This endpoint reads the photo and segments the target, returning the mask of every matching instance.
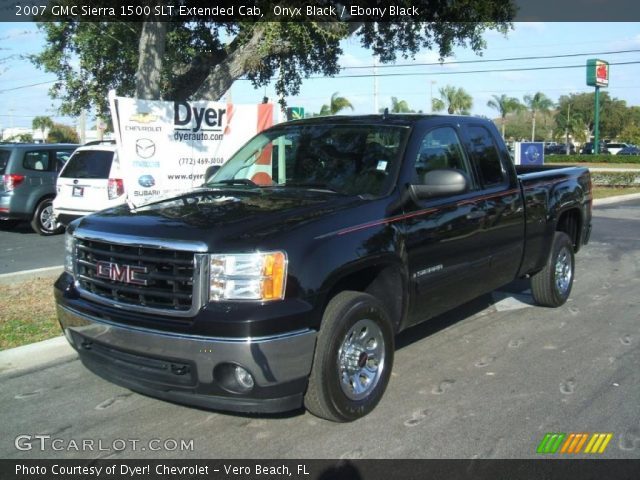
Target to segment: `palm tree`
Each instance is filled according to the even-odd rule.
[[[440,98],[433,99],[432,104],[433,111],[442,111],[446,109],[449,114],[458,114],[469,115],[472,107],[473,101],[472,97],[463,88],[458,88],[448,85],[439,89]]]
[[[544,113],[548,113],[549,111],[554,105],[553,101],[547,97],[541,92],[537,92],[534,96],[526,95],[523,97],[524,101],[528,108],[531,112],[532,122],[532,136],[531,141],[535,141],[536,113],[539,112]]]
[[[46,144],[46,139],[44,133],[46,129],[50,129],[54,126],[53,122],[50,117],[46,116],[35,116],[32,121],[32,128],[35,130],[40,130],[42,134],[42,139]]]
[[[330,115],[334,115],[347,108],[353,109],[351,102],[347,98],[338,96],[338,92],[334,92],[331,97],[330,103],[329,105],[323,104],[320,111],[319,115],[322,116]]]
[[[510,113],[522,110],[524,107],[517,98],[508,96],[503,93],[501,96],[493,95],[493,99],[487,102],[487,106],[491,107],[499,112],[501,117],[501,128],[502,136],[504,139],[505,133],[506,116]]]
[[[404,100],[398,100],[397,97],[391,97],[392,106],[391,111],[393,113],[414,113],[414,111],[409,107],[408,103]]]

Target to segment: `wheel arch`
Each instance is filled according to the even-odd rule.
[[[408,307],[408,276],[406,268],[399,259],[387,258],[382,261],[378,259],[374,262],[361,263],[342,269],[334,274],[323,290],[326,292],[322,300],[322,310],[324,310],[331,299],[343,291],[356,291],[370,294],[379,300],[385,306],[394,326],[394,331],[397,332],[402,328]]]
[[[581,246],[581,234],[584,222],[580,209],[576,207],[573,207],[560,212],[556,225],[555,231],[565,232],[571,240],[574,248],[574,252],[578,252]]]

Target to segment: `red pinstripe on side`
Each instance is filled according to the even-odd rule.
[[[381,219],[349,227],[322,235],[315,238],[325,238],[332,235],[343,235],[368,228],[374,227],[380,225],[392,223],[403,220],[432,213],[446,208],[450,208],[451,204],[446,206],[430,208],[391,217],[385,219]],[[495,193],[473,198],[474,199],[463,200],[453,205],[456,207],[480,201],[498,197],[502,197],[514,194],[519,192],[519,189],[514,189],[503,192]]]

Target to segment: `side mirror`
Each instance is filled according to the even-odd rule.
[[[471,183],[468,177],[464,172],[454,169],[436,169],[426,173],[423,178],[422,184],[409,186],[411,195],[414,199],[424,199],[461,194],[469,190]]]

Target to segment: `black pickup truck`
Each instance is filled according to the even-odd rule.
[[[67,338],[87,368],[110,381],[151,396],[207,408],[248,412],[276,412],[305,407],[314,414],[335,421],[352,421],[367,414],[376,406],[386,389],[393,363],[395,334],[519,278],[530,276],[534,300],[542,306],[558,307],[568,299],[574,276],[574,254],[588,241],[591,228],[592,190],[587,168],[514,167],[498,131],[489,120],[462,116],[379,115],[318,118],[279,124],[255,136],[199,189],[135,209],[123,205],[73,222],[67,231],[65,270],[54,286],[58,317]]]

